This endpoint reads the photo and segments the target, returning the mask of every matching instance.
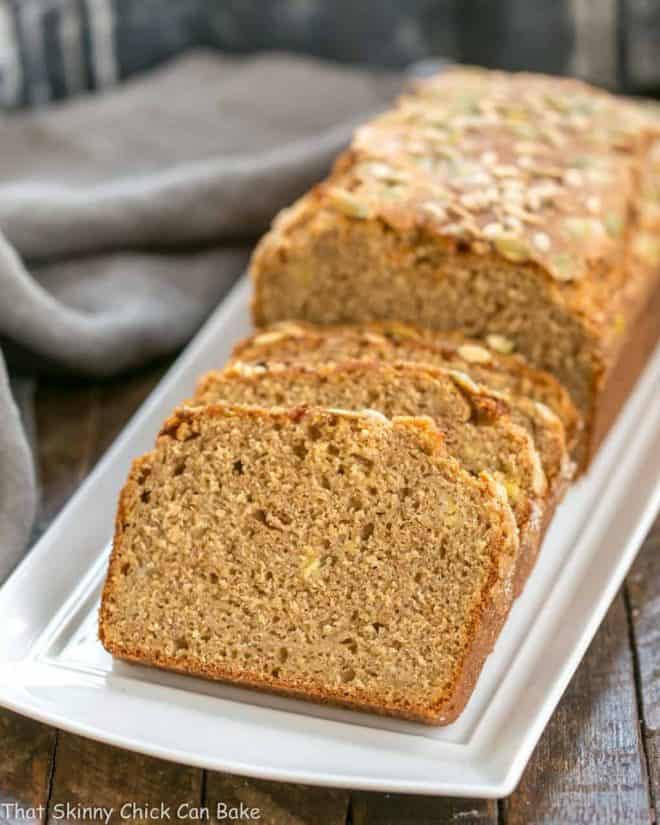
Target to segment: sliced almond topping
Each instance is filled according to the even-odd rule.
[[[482,364],[490,363],[492,359],[491,354],[483,347],[476,345],[466,344],[459,347],[457,350],[459,356],[469,363]]]
[[[387,343],[387,337],[368,331],[363,334],[364,339],[370,343],[374,344],[379,346]]]
[[[268,367],[262,364],[253,364],[242,362],[236,362],[230,367],[229,372],[233,372],[234,374],[246,377],[256,376],[268,372]],[[264,343],[261,339],[258,343]]]
[[[482,235],[487,238],[493,240],[502,236],[505,232],[504,228],[502,224],[497,222],[493,222],[484,226],[482,230]]]
[[[327,190],[327,196],[332,205],[343,214],[349,217],[361,219],[369,218],[370,213],[369,207],[358,199],[350,192],[344,189],[337,187]]]
[[[437,203],[433,202],[425,202],[423,205],[423,209],[429,214],[433,217],[439,220],[444,222],[448,219],[448,215],[446,209],[441,205]]]
[[[490,334],[485,338],[490,348],[498,352],[504,354],[510,354],[515,349],[513,341],[502,335],[498,334]]]
[[[465,226],[456,222],[452,222],[442,227],[442,234],[449,236],[457,237],[461,238],[467,236],[467,230]]]
[[[592,195],[587,198],[586,202],[586,206],[588,211],[594,214],[598,214],[600,212],[602,203],[600,197],[596,195]]]
[[[397,170],[386,164],[381,162],[371,162],[367,167],[369,174],[379,180],[388,181],[393,181],[402,182],[408,180],[409,176],[401,170]]]
[[[459,370],[450,370],[450,375],[453,381],[460,387],[469,392],[478,393],[480,390],[479,386],[473,381],[473,379],[463,372]]]
[[[278,341],[282,340],[287,337],[287,333],[284,331],[274,331],[261,334],[254,338],[254,343],[257,345],[264,345],[274,343]]]
[[[567,185],[576,188],[581,188],[584,184],[584,180],[583,176],[579,170],[574,168],[570,168],[565,171],[563,176],[563,180]]]
[[[487,166],[491,166],[498,163],[498,154],[494,151],[490,150],[482,153],[480,160],[483,165]]]
[[[544,232],[539,231],[533,234],[533,244],[539,251],[544,253],[549,251],[551,247],[551,240],[549,236]]]

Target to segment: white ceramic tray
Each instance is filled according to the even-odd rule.
[[[656,353],[586,479],[575,486],[557,512],[536,567],[480,677],[469,705],[455,725],[438,729],[284,699],[112,661],[96,640],[96,614],[118,493],[133,457],[149,448],[162,420],[176,403],[190,394],[198,374],[223,363],[235,341],[249,331],[248,310],[249,286],[245,280],[239,284],[184,353],[44,537],[0,591],[0,704],[55,726],[122,747],[197,766],[277,780],[397,792],[492,797],[507,795],[515,786],[542,731],[622,581],[660,505],[660,348]]]

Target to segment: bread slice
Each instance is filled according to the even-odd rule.
[[[503,491],[487,473],[473,478],[446,451],[441,434],[428,419],[396,418],[313,409],[267,410],[219,404],[179,410],[167,423],[153,451],[136,461],[121,495],[114,544],[100,612],[100,640],[110,653],[123,659],[281,693],[437,724],[448,724],[461,712],[513,600],[511,578],[517,543],[515,525]]]
[[[410,361],[459,370],[492,389],[531,399],[546,406],[558,416],[564,428],[566,442],[569,452],[576,446],[582,426],[581,419],[565,388],[548,372],[530,367],[523,357],[512,352],[513,343],[502,336],[490,336],[488,341],[469,339],[460,331],[444,332],[391,321],[328,326],[289,321],[275,324],[240,342],[233,350],[233,360],[244,362],[279,362],[312,364],[361,358],[388,361]]]
[[[539,457],[529,434],[511,422],[506,405],[462,374],[446,370],[405,363],[388,364],[354,361],[313,367],[274,365],[270,368],[236,365],[222,372],[211,373],[201,380],[194,403],[214,403],[218,401],[267,407],[309,405],[357,410],[371,408],[389,417],[424,415],[431,417],[444,434],[448,450],[470,472],[476,475],[483,471],[491,473],[506,489],[519,528],[520,554],[515,580],[516,593],[520,592],[538,552],[545,508],[547,487]]]

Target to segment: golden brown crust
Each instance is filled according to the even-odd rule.
[[[133,461],[127,481],[120,493],[117,512],[115,520],[115,529],[112,550],[101,599],[101,604],[99,612],[99,638],[104,647],[110,651],[105,630],[109,617],[107,607],[117,580],[120,563],[119,553],[117,548],[121,547],[123,537],[125,521],[131,500],[136,494],[137,488],[134,479],[138,477],[143,469],[148,469],[150,462],[150,455],[148,454]]]
[[[514,598],[519,594],[520,580],[519,576],[520,564],[516,561],[512,586],[507,586],[507,578],[492,572],[488,590],[490,595],[481,602],[478,615],[473,619],[472,646],[456,679],[454,693],[439,712],[433,723],[445,725],[453,722],[459,717],[470,698],[486,658],[490,654],[506,620]],[[482,483],[488,486],[491,492],[500,497],[502,504],[506,506],[506,498],[487,474],[482,474]],[[504,507],[501,511],[504,526],[510,517]]]
[[[473,629],[471,647],[457,668],[451,695],[429,707],[400,702],[393,704],[371,694],[339,689],[311,691],[299,681],[270,678],[246,671],[237,673],[221,667],[158,653],[147,653],[134,646],[113,640],[108,630],[112,622],[111,605],[122,560],[122,545],[125,521],[129,518],[132,502],[138,494],[140,474],[149,469],[153,453],[135,461],[120,497],[114,544],[100,609],[99,636],[104,646],[112,655],[130,661],[323,703],[337,704],[356,709],[387,714],[431,724],[447,724],[456,718],[468,700],[479,672],[506,617],[512,601],[511,579],[516,542],[512,515],[501,489],[485,474],[478,480],[500,539],[492,551],[492,566],[479,603],[474,610],[469,625]],[[166,423],[158,440],[185,440],[196,437],[207,418],[236,416],[298,421],[305,416],[330,416],[344,415],[373,427],[373,418],[367,414],[324,411],[299,407],[288,410],[269,410],[218,404],[201,408],[185,407],[178,409]],[[379,423],[415,431],[429,454],[436,454],[439,460],[447,460],[441,435],[428,419],[399,417],[390,422],[384,419]],[[454,461],[451,465],[455,474],[463,473]]]
[[[597,405],[590,433],[590,454],[594,455],[609,431],[660,339],[660,277],[655,279],[652,291],[648,298],[639,302],[638,311],[629,324],[624,343],[609,369],[600,394],[600,401]]]

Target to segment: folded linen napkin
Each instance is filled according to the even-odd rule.
[[[90,376],[107,376],[176,350],[190,337],[245,267],[251,243],[264,230],[275,213],[322,176],[357,124],[385,105],[401,87],[401,76],[343,68],[309,59],[270,54],[247,58],[230,58],[207,52],[195,52],[107,94],[25,114],[0,117],[0,342],[13,369],[62,370]],[[28,448],[12,398],[0,353],[0,576],[1,582],[24,552],[35,509],[35,482]]]

